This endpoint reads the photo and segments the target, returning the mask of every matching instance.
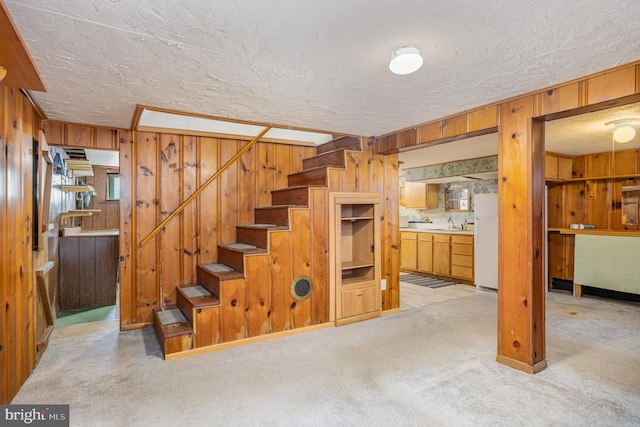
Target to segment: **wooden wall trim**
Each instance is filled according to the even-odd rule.
[[[526,93],[510,98],[396,131],[381,135],[377,143],[377,153],[384,154],[397,153],[409,147],[413,149],[420,148],[478,135],[478,134],[495,132],[500,123],[500,106],[523,97],[532,97],[534,104],[533,117],[544,117],[549,120],[640,101],[640,60],[595,73],[562,83]],[[416,143],[409,146],[400,144],[399,140],[406,140],[406,136],[400,137],[407,132],[417,132]]]
[[[135,177],[135,133],[128,131],[120,131],[118,136],[120,152],[120,159],[119,157],[121,181],[119,237],[119,254],[120,300],[120,327],[124,331],[128,325],[137,324],[135,307],[136,295],[135,269],[136,261],[136,251],[132,249],[134,245],[134,237],[136,232],[135,203],[136,186]]]

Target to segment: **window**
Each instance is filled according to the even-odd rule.
[[[107,173],[107,177],[106,200],[111,201],[120,201],[120,177],[118,173]]]

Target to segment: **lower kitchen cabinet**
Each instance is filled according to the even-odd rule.
[[[402,232],[401,235],[400,262],[400,267],[404,269],[410,270],[414,270],[414,271],[418,269],[418,248],[417,244],[418,242],[417,237],[418,233],[414,232]]]
[[[64,237],[59,240],[59,300],[60,310],[83,309],[94,308],[112,305],[116,304],[118,237],[114,236],[106,237]]]
[[[473,281],[474,277],[473,266],[474,258],[473,260],[474,253],[473,236],[459,236],[455,235],[451,237],[451,250],[452,254],[451,261],[451,273],[452,277]]]
[[[474,235],[460,235],[449,233],[403,232],[401,238],[400,270],[406,272],[437,276],[446,279],[452,279],[464,283],[473,284],[474,278]]]
[[[450,236],[447,234],[434,234],[433,253],[433,274],[439,275],[450,276],[451,272],[450,241]]]
[[[417,252],[417,266],[419,271],[425,273],[433,273],[433,235],[426,233],[418,233]]]

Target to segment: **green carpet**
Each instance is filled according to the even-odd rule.
[[[102,307],[94,309],[82,310],[68,310],[59,312],[55,324],[55,329],[57,329],[76,324],[99,321],[111,319],[115,319],[116,305],[112,305],[110,306]]]

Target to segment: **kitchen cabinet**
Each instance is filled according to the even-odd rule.
[[[451,238],[451,273],[452,277],[473,281],[474,277],[473,266],[474,258],[473,260],[474,253],[473,236],[452,235]]]
[[[549,153],[545,153],[545,179],[548,181],[572,179],[572,158]]]
[[[335,322],[338,326],[379,316],[381,312],[381,297],[380,280],[381,274],[379,216],[378,212],[379,193],[333,193],[331,197],[333,231],[332,244],[334,263],[335,303]]]
[[[457,281],[462,283],[473,284],[474,278],[474,236],[467,234],[461,235],[453,233],[425,232],[411,232],[401,231],[401,240],[400,270],[405,272],[436,276]]]
[[[433,273],[433,239],[434,235],[427,233],[418,233],[417,252],[417,266],[419,271],[425,273]]]
[[[404,190],[405,204],[405,208],[420,209],[436,209],[438,206],[438,189],[437,185],[429,184],[418,182],[406,182]]]
[[[414,270],[418,270],[418,259],[417,232],[401,232],[400,263],[401,269]]]
[[[60,310],[96,308],[116,304],[118,236],[94,237],[64,237],[59,239],[59,298]]]
[[[453,188],[445,188],[445,211],[469,211],[470,205],[470,195],[468,187],[459,187]]]
[[[451,271],[450,242],[450,235],[446,234],[437,234],[434,236],[433,251],[433,274],[439,275],[450,276]]]

